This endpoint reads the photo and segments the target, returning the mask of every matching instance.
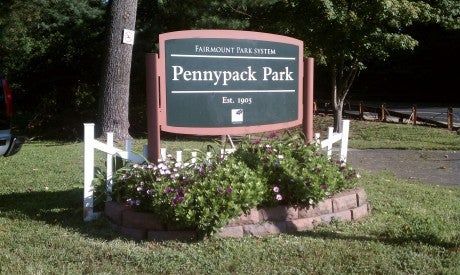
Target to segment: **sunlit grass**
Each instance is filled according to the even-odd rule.
[[[366,121],[352,120],[350,124],[350,138],[349,147],[357,149],[376,149],[380,148],[395,149],[432,150],[460,150],[460,135],[455,131],[449,131],[445,128],[439,128],[422,125],[418,125],[414,126],[410,124],[385,123],[374,121]],[[332,116],[316,116],[314,125],[315,127],[315,132],[319,132],[323,138],[327,138],[327,128],[333,124]]]

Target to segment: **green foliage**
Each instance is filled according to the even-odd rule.
[[[144,133],[145,79],[144,53],[155,51],[159,33],[178,30],[207,28],[226,29],[242,29],[282,34],[298,38],[304,41],[306,55],[315,57],[316,63],[327,66],[327,70],[335,76],[339,94],[349,88],[355,75],[372,60],[384,60],[394,52],[414,49],[418,42],[407,31],[407,27],[428,20],[456,30],[459,26],[459,1],[452,0],[400,1],[350,1],[324,0],[302,1],[260,0],[254,1],[240,0],[218,1],[214,0],[196,1],[163,0],[159,1],[139,0],[130,95],[132,117],[138,118],[132,121],[132,131]],[[92,0],[33,0],[29,1],[3,0],[0,4],[0,69],[8,74],[12,90],[16,94],[15,109],[23,111],[25,118],[16,121],[23,130],[30,130],[31,134],[42,136],[74,136],[80,130],[81,121],[95,120],[100,83],[101,67],[105,50],[106,10],[108,1]]]
[[[438,22],[446,28],[456,30],[460,29],[460,2],[456,0],[429,0],[427,1],[433,8],[434,12],[436,16],[436,22]]]
[[[316,144],[306,145],[304,139],[297,134],[284,138],[273,133],[268,136],[268,139],[258,139],[254,141],[247,140],[241,144],[232,156],[239,160],[243,161],[246,165],[255,171],[267,189],[265,195],[264,204],[274,205],[280,203],[292,205],[302,204],[307,205],[315,204],[326,197],[330,195],[341,191],[352,186],[356,177],[356,173],[351,167],[340,161],[332,161],[320,153]]]
[[[172,156],[168,156],[167,160],[156,165],[149,164],[141,165],[134,164],[131,168],[121,172],[114,186],[114,197],[119,201],[130,205],[144,211],[154,212],[168,227],[192,229],[205,234],[211,233],[222,227],[231,219],[256,206],[263,195],[263,186],[255,174],[242,163],[233,158],[224,161],[218,158],[213,158],[197,163],[178,163]]]
[[[50,123],[59,128],[61,133],[76,130],[67,128],[80,119],[93,116],[97,100],[97,94],[100,66],[104,49],[103,45],[104,41],[103,36],[105,28],[105,8],[101,0],[59,0],[51,1],[37,0],[25,1],[11,0],[2,2],[0,9],[0,67],[2,71],[8,74],[15,96],[15,104],[22,110],[30,116],[28,126],[30,130],[43,129]],[[62,116],[67,117],[68,121],[62,122]]]
[[[318,148],[313,145],[306,145],[304,139],[295,135],[286,140],[272,136],[267,140],[253,142],[249,140],[243,141],[235,152],[222,158],[218,155],[193,163],[179,163],[171,156],[157,165],[148,164],[140,165],[135,164],[131,168],[122,170],[115,181],[113,197],[119,202],[128,204],[142,211],[153,212],[162,222],[170,227],[192,229],[205,235],[213,233],[225,225],[231,220],[257,206],[288,205],[314,205],[326,197],[350,187],[355,183],[357,175],[353,169],[340,162],[332,162],[318,152]]]

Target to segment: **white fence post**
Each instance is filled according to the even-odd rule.
[[[182,163],[182,151],[177,151],[176,154],[176,162],[181,163]]]
[[[341,161],[346,162],[347,160],[348,143],[349,135],[349,130],[350,120],[343,120],[342,123],[342,137],[341,141],[340,158]]]
[[[333,133],[334,128],[332,127],[328,127],[328,140],[331,140],[331,142],[328,142],[327,145],[327,156],[330,160],[332,153],[333,142],[332,140],[334,136],[334,131]]]
[[[94,206],[93,202],[94,200],[93,191],[94,168],[94,148],[95,150],[94,141],[94,123],[85,123],[84,126],[84,187],[83,210],[83,217],[85,221],[89,221],[99,216],[92,211]]]
[[[167,157],[166,148],[161,148],[160,151],[161,158],[162,160],[166,160]]]
[[[107,197],[107,201],[111,201],[112,199],[110,194],[112,193],[112,187],[113,167],[113,155],[108,153],[107,152],[106,159],[106,179]],[[113,133],[109,132],[108,134],[107,132],[107,143],[106,141],[107,146],[113,147]]]
[[[316,143],[320,145],[321,149],[326,149],[327,157],[330,159],[332,155],[333,144],[341,140],[340,151],[340,160],[346,163],[347,159],[348,144],[349,134],[349,130],[350,120],[342,120],[342,133],[333,133],[333,127],[328,127],[328,138],[324,140],[320,141],[320,134],[315,132],[314,138]]]
[[[197,152],[192,152],[191,155],[192,156],[191,161],[192,163],[196,163],[197,159]]]

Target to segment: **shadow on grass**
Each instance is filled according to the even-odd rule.
[[[306,231],[294,234],[297,236],[303,236],[307,237],[324,239],[337,240],[353,241],[366,242],[375,242],[382,243],[394,246],[404,245],[411,244],[421,244],[425,245],[434,246],[446,249],[450,251],[458,251],[458,243],[451,242],[447,242],[440,240],[437,236],[433,234],[429,234],[414,236],[408,236],[394,237],[382,235],[372,235],[368,236],[356,235],[350,235],[339,233],[332,231],[319,231],[313,230],[311,231]]]
[[[80,233],[90,238],[106,240],[121,239],[127,239],[112,229],[109,222],[104,218],[98,219],[91,222],[84,222],[82,206],[83,188],[74,188],[66,191],[33,191],[0,195],[0,217],[13,220],[29,220],[41,221],[54,226],[60,226]],[[393,237],[385,234],[383,230],[380,234],[366,236],[358,235],[349,235],[326,230],[326,229],[306,231],[293,234],[293,235],[321,239],[368,242],[377,242],[395,246],[411,244],[421,244],[440,247],[444,248],[450,251],[458,251],[459,243],[449,242],[442,241],[438,236],[429,233],[412,236]]]
[[[92,238],[110,240],[118,238],[122,238],[117,232],[113,230],[108,222],[103,218],[90,222],[83,222],[83,209],[82,205],[83,195],[83,189],[79,188],[63,191],[31,191],[23,193],[13,193],[4,195],[0,195],[0,216],[12,220],[24,220],[29,219],[31,220],[42,221],[50,225],[59,226],[73,230]]]

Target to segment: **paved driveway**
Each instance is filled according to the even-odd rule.
[[[363,169],[371,171],[390,171],[400,178],[418,180],[435,185],[444,185],[460,187],[460,151],[429,151],[407,150],[383,149],[369,149],[363,150],[349,149],[348,154],[348,161],[355,169]]]

